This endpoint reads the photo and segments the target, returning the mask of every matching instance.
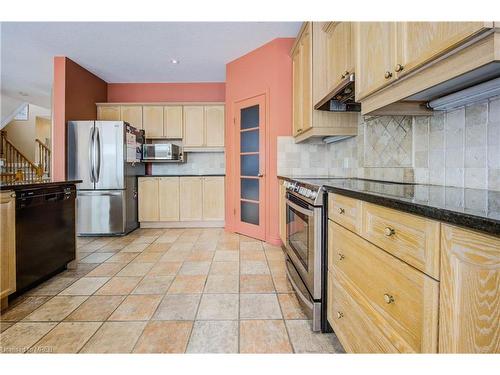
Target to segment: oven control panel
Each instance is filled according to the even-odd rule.
[[[296,182],[285,181],[284,184],[285,188],[290,191],[297,193],[302,196],[314,200],[317,196],[318,195],[317,191],[315,191],[306,187],[302,186],[301,186]]]

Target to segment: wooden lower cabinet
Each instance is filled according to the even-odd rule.
[[[180,179],[180,221],[201,221],[203,212],[202,199],[202,177],[184,177]]]
[[[439,333],[439,351],[446,353],[500,353],[500,238],[481,234],[476,232],[443,224],[442,231],[440,304]]]
[[[15,239],[15,193],[11,191],[0,192],[0,294],[1,308],[7,307],[7,297],[11,294],[16,291],[16,262]]]
[[[159,211],[159,221],[180,221],[180,191],[179,193],[180,186],[179,177],[161,177],[158,179],[159,187],[159,195],[158,199]]]
[[[218,176],[214,176],[212,177],[203,177],[202,184],[203,182],[203,205],[202,216],[203,220],[215,220],[219,221],[224,220],[225,210],[224,177]]]
[[[138,211],[139,221],[158,221],[159,217],[159,208],[158,203],[159,191],[158,178],[154,177],[145,177],[139,179],[138,188]]]

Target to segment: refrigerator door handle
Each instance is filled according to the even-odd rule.
[[[94,145],[95,141],[94,137],[95,129],[93,126],[90,131],[89,152],[89,159],[90,171],[89,169],[90,178],[91,182],[95,182],[94,161]]]
[[[96,178],[96,182],[99,182],[100,177],[101,163],[101,148],[100,133],[99,128],[96,128],[97,132],[97,167]]]

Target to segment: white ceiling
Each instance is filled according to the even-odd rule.
[[[277,37],[295,37],[300,27],[300,22],[173,22],[151,23],[140,22],[68,23],[45,22],[33,23],[1,23],[1,81],[2,93],[49,108],[52,82],[52,56],[67,56],[108,82],[216,82],[225,81],[225,64],[266,43]],[[181,62],[176,65],[169,62],[173,58]],[[18,92],[24,92],[30,95],[23,98]]]

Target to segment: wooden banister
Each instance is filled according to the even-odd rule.
[[[7,139],[5,131],[0,131],[0,156],[4,161],[4,165],[0,174],[0,182],[22,181],[33,182],[31,181],[40,180],[43,176],[43,169],[37,165],[28,158]]]
[[[51,157],[51,150],[48,146],[38,139],[34,139],[37,146],[37,152],[39,167],[41,167],[43,171],[43,173],[50,177]]]

